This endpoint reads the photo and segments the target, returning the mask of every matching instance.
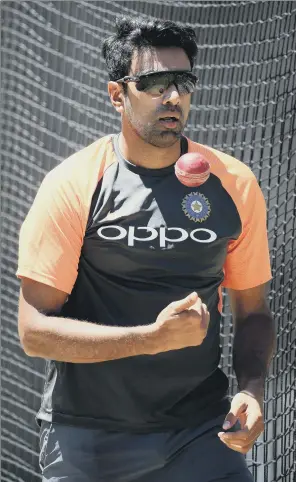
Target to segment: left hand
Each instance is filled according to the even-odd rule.
[[[230,448],[241,453],[246,454],[252,447],[259,436],[264,430],[263,413],[263,401],[262,397],[258,397],[246,392],[239,392],[232,400],[230,411],[227,415],[223,424],[223,429],[227,430],[234,426],[237,421],[239,421],[241,426],[241,430],[234,432],[219,432],[218,435],[221,441],[227,445]]]

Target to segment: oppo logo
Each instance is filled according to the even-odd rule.
[[[189,232],[182,228],[174,227],[167,228],[163,227],[158,229],[149,227],[141,227],[129,226],[128,229],[123,228],[125,227],[114,225],[100,227],[97,231],[97,233],[102,239],[115,241],[127,238],[127,242],[128,246],[134,246],[135,242],[148,242],[159,238],[159,247],[165,247],[167,243],[173,243],[182,242],[188,239],[189,237],[194,241],[198,243],[213,243],[217,238],[217,234],[211,230],[203,228],[198,228]]]

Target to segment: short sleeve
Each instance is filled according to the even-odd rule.
[[[21,228],[19,240],[19,255],[17,275],[20,278],[26,277],[49,285],[70,294],[76,280],[79,260],[84,236],[85,227],[78,194],[73,183],[63,175],[63,170],[56,168],[44,177],[35,199]]]
[[[253,175],[241,196],[241,203],[237,206],[241,220],[242,226],[242,231],[238,239],[229,243],[228,250],[224,267],[224,287],[239,290],[248,289],[267,282],[272,278],[271,273],[270,260],[266,222],[266,206],[264,197],[255,177]]]

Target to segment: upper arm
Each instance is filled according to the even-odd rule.
[[[26,310],[26,305],[30,305],[40,312],[45,313],[58,313],[61,309],[67,300],[68,296],[66,292],[59,290],[53,287],[36,281],[28,278],[24,278],[21,280],[20,299],[20,307],[25,308]]]
[[[71,292],[77,276],[78,266],[84,235],[86,221],[79,197],[79,186],[73,177],[68,175],[69,171],[59,166],[45,177],[38,191],[34,201],[21,228],[19,240],[19,254],[17,275],[21,280],[18,323],[21,342],[25,345],[24,337],[32,331],[39,330],[41,313],[55,313],[60,310]]]
[[[21,342],[25,349],[26,342],[25,339],[26,335],[30,333],[30,330],[34,330],[39,327],[40,313],[49,314],[58,313],[67,300],[68,294],[51,286],[26,278],[22,278],[19,301],[18,325],[18,329]]]
[[[19,254],[17,276],[21,278],[27,278],[47,285],[70,294],[77,277],[78,266],[84,235],[86,222],[84,208],[80,201],[79,194],[79,187],[74,179],[69,178],[67,171],[59,166],[45,177],[40,187],[33,203],[21,228],[19,240]]]
[[[224,266],[224,277],[223,286],[232,290],[246,290],[250,288],[256,288],[260,291],[259,285],[267,283],[271,278],[271,271],[266,220],[266,206],[263,194],[256,179],[253,175],[240,193],[236,193],[237,201],[237,207],[241,221],[241,233],[237,240],[229,242],[228,249]]]
[[[244,290],[240,290],[228,289],[228,293],[229,297],[232,314],[234,319],[234,323],[238,323],[240,319],[241,320],[245,320],[249,316],[253,314],[268,314],[270,313],[266,297],[267,291],[267,284],[266,283]]]

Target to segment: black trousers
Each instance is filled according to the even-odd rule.
[[[230,449],[221,442],[217,435],[221,429],[224,418],[221,416],[196,428],[161,433],[137,434],[108,432],[101,430],[69,426],[46,422],[42,423],[40,437],[40,465],[43,476],[43,482],[135,482],[252,482],[253,478],[247,468],[244,456]]]

